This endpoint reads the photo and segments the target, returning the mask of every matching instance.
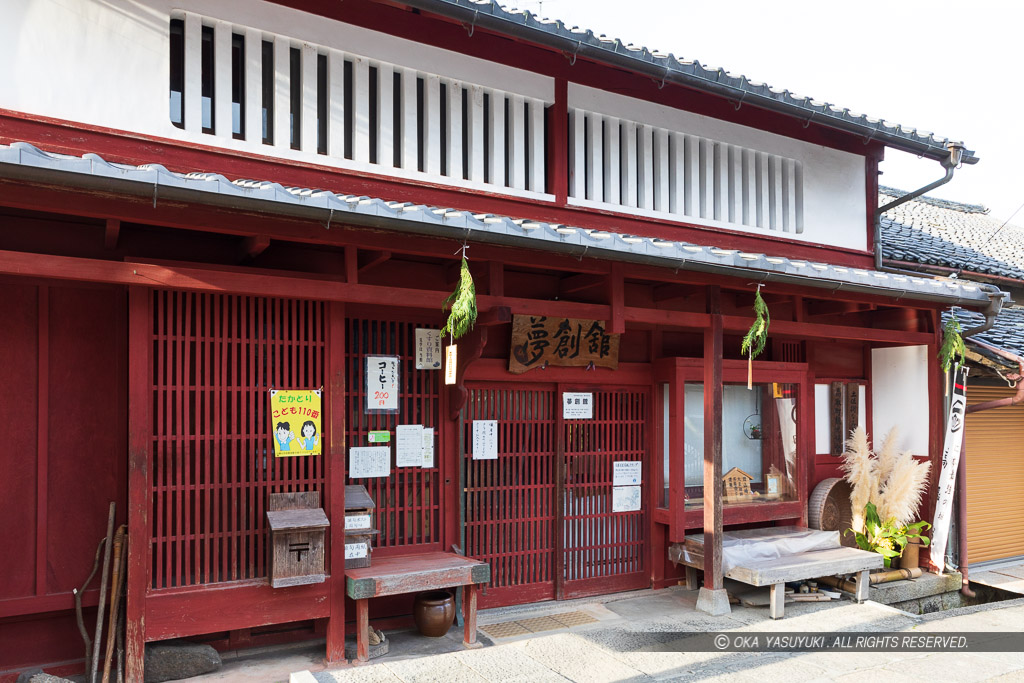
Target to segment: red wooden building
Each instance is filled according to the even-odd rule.
[[[129,528],[127,639],[129,680],[140,680],[145,642],[201,636],[226,649],[325,634],[329,660],[344,658],[342,639],[354,612],[344,595],[343,484],[364,484],[375,502],[379,532],[373,558],[458,549],[492,567],[483,607],[672,585],[679,578],[665,551],[688,530],[806,521],[808,492],[838,469],[831,442],[859,421],[878,434],[899,423],[914,454],[935,459],[941,447],[942,378],[936,363],[939,310],[953,303],[994,317],[1003,298],[996,288],[876,268],[877,167],[887,145],[951,166],[977,161],[963,146],[770,89],[749,80],[472,0],[294,0],[224,4],[154,0],[48,3],[13,0],[0,37],[0,287],[7,312],[0,412],[12,438],[0,454],[0,680],[34,664],[65,672],[82,666],[70,592],[88,573],[110,499]],[[266,503],[269,493],[318,490],[329,518],[326,582],[275,590],[268,584]],[[617,366],[541,364],[515,374],[514,315],[618,336]],[[457,384],[446,387],[440,369],[416,369],[416,330],[442,327],[441,303],[456,284],[464,244],[477,288],[480,320],[458,344]],[[268,389],[324,389],[323,455],[274,458]],[[389,466],[387,477],[347,477],[350,450],[402,424],[433,429],[434,456],[420,466]],[[366,356],[399,358],[398,412],[367,413]],[[772,314],[768,350],[753,362],[753,391],[740,350],[758,284]],[[734,466],[750,476],[751,495],[722,499],[720,477]],[[371,601],[370,620],[402,619],[412,596]],[[496,459],[474,452],[476,421],[496,421]],[[565,411],[566,392],[592,400],[591,417]],[[707,586],[721,587],[720,567],[709,566]],[[839,382],[845,410],[829,408]]]

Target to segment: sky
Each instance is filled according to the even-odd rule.
[[[1020,29],[1024,24],[1024,3],[1017,0],[938,0],[838,1],[749,0],[543,0],[501,1],[508,7],[518,7],[630,43],[667,52],[805,96],[846,107],[852,111],[964,142],[981,159],[977,164],[960,168],[949,183],[927,195],[988,206],[993,217],[1006,221],[1024,202],[1024,41]],[[944,175],[939,163],[887,148],[880,184],[912,191]],[[1011,223],[1024,226],[1024,212],[1021,208]]]

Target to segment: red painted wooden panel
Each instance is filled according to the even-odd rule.
[[[0,405],[0,424],[4,425],[7,444],[16,446],[0,449],[0,537],[0,578],[0,599],[29,596],[35,594],[35,551],[37,439],[37,305],[38,287],[0,284],[0,296],[4,303],[5,322],[0,327],[0,349],[3,353],[3,361],[0,365],[0,386],[4,387]]]
[[[641,501],[645,501],[650,469],[647,432],[649,397],[648,389],[594,390],[594,413],[591,419],[564,420],[563,424],[565,465],[564,572],[564,597],[571,597],[646,587],[650,578],[647,574],[647,520],[643,509],[631,512],[612,512],[613,463],[617,461],[637,461],[643,463],[643,481]]]
[[[324,479],[323,456],[274,458],[267,410],[269,389],[318,388],[324,386],[324,304],[300,300],[159,291],[154,293],[152,334],[155,351],[153,372],[154,430],[152,446],[152,587],[156,589],[259,578],[267,576],[265,513],[267,494],[280,491],[322,490]]]
[[[521,391],[505,386],[472,386],[464,413],[465,520],[466,554],[490,563],[492,579],[485,595],[480,596],[481,605],[487,607],[551,599],[555,597],[556,507],[556,393],[554,387],[537,385]],[[474,420],[497,420],[499,440],[497,460],[473,460],[472,425]]]
[[[443,523],[442,484],[444,477],[444,461],[439,430],[441,372],[437,370],[415,370],[415,329],[439,326],[405,321],[351,318],[346,321],[347,401],[346,441],[349,447],[368,446],[368,431],[390,430],[394,442],[396,425],[414,424],[435,428],[434,468],[392,467],[391,476],[385,478],[349,479],[347,483],[364,485],[376,505],[376,522],[379,532],[374,544],[386,553],[393,549],[400,553],[413,546],[438,546]],[[388,355],[401,357],[399,377],[400,387],[398,414],[364,414],[366,395],[365,359],[366,355]]]
[[[49,379],[47,388],[49,453],[47,511],[47,593],[65,592],[80,585],[92,562],[99,539],[105,534],[109,500],[117,501],[118,525],[126,520],[126,436],[125,295],[122,289],[86,289],[49,287]]]

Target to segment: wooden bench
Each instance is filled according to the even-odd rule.
[[[776,557],[745,561],[725,572],[726,577],[757,587],[770,586],[769,609],[772,620],[784,617],[785,586],[787,582],[799,581],[840,574],[857,574],[856,587],[856,600],[862,603],[867,597],[870,570],[884,567],[884,560],[880,554],[847,547],[835,547],[818,550],[813,550]],[[671,545],[669,549],[669,558],[673,563],[685,565],[687,569],[687,588],[696,588],[696,569],[704,569],[703,534],[685,537],[684,542]],[[778,536],[785,533],[785,529],[769,528],[764,530],[764,536]],[[752,530],[745,530],[744,534],[749,538]],[[725,532],[722,540],[728,539],[730,532]],[[793,527],[793,531],[806,531]]]
[[[369,567],[346,570],[346,594],[356,602],[357,661],[367,661],[369,657],[368,631],[369,627],[368,604],[370,598],[463,586],[464,643],[468,648],[476,643],[477,586],[490,582],[490,565],[484,562],[447,552],[432,552],[423,554],[392,556],[379,558],[375,557]]]

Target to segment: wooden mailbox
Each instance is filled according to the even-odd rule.
[[[374,517],[375,505],[364,486],[358,485],[347,485],[345,491],[345,569],[368,567],[371,563],[372,539],[378,532],[374,525]]]
[[[297,493],[277,493],[269,495],[267,518],[271,541],[270,580],[273,588],[325,582],[325,531],[330,523],[320,505],[320,492],[301,492]]]

